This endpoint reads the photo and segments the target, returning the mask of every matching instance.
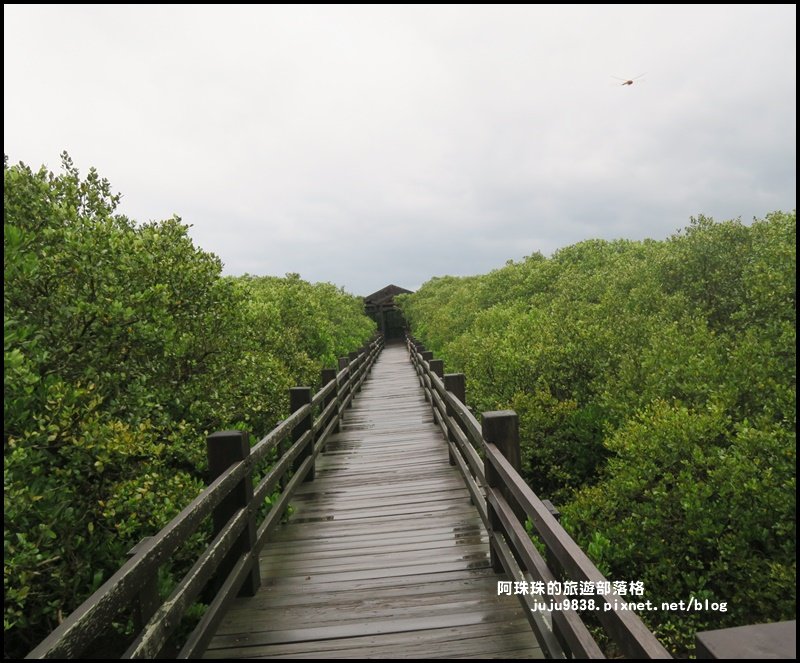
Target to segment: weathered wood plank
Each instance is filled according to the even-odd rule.
[[[363,545],[359,546],[358,550],[361,555],[372,555],[391,554],[418,551],[427,551],[444,545],[445,547],[454,545],[451,533],[445,531],[442,535],[416,538],[412,541],[408,541],[407,537],[393,537],[379,542],[365,536]],[[298,549],[288,544],[271,546],[261,558],[266,561],[280,558],[287,555],[292,555],[297,559],[308,561],[330,559],[332,551],[340,550],[348,550],[353,543],[351,540],[344,542],[334,542],[326,546],[312,544]],[[478,545],[486,547],[488,543],[488,536],[476,536],[467,541],[454,543],[459,546]]]
[[[485,531],[481,529],[479,520],[475,517],[475,522],[456,529],[448,526],[440,520],[430,523],[428,527],[413,528],[414,521],[408,521],[411,525],[393,530],[380,532],[377,525],[372,527],[352,522],[341,536],[336,536],[336,530],[329,528],[314,539],[312,528],[308,525],[294,528],[295,537],[291,539],[279,538],[281,532],[277,533],[269,550],[264,551],[264,555],[269,555],[275,550],[297,548],[310,550],[326,546],[334,549],[343,547],[348,548],[360,542],[364,545],[372,544],[385,545],[409,541],[408,532],[415,532],[414,541],[420,541],[442,539],[459,541],[485,536]]]
[[[345,556],[332,555],[327,553],[313,555],[299,554],[289,555],[282,558],[273,556],[262,559],[262,566],[271,574],[277,569],[282,576],[291,570],[307,571],[309,562],[313,563],[315,574],[326,570],[337,572],[358,569],[383,568],[390,566],[398,566],[428,560],[434,554],[439,561],[465,561],[471,563],[477,561],[487,561],[487,546],[482,543],[469,545],[445,543],[438,546],[429,546],[425,548],[403,551],[386,548],[368,553],[358,550],[356,554]]]
[[[424,629],[453,627],[505,621],[519,615],[519,610],[515,606],[514,609],[489,611],[478,609],[471,612],[460,612],[456,614],[426,615],[415,617],[397,618],[393,617],[350,622],[341,622],[335,625],[309,625],[301,622],[297,628],[275,631],[259,631],[216,636],[212,642],[224,646],[234,645],[245,647],[276,643],[305,642],[313,640],[324,640],[390,633],[412,632]]]
[[[265,579],[260,593],[249,601],[254,601],[262,597],[266,597],[277,602],[308,602],[304,599],[318,593],[328,597],[364,591],[382,595],[394,588],[409,589],[424,584],[442,588],[441,583],[456,583],[464,578],[462,570],[453,572],[441,572],[411,576],[375,578],[356,581],[337,581],[321,583],[312,580],[303,585],[302,592],[290,595],[285,590],[283,579]],[[496,584],[497,576],[489,567],[473,570],[470,574],[470,580],[483,580],[488,579]]]
[[[436,581],[399,584],[395,583],[377,590],[373,587],[352,590],[345,586],[337,590],[315,586],[299,594],[255,597],[248,602],[250,610],[281,610],[301,607],[306,610],[313,604],[315,611],[326,610],[354,609],[375,603],[405,605],[415,602],[422,604],[429,602],[451,602],[453,598],[460,598],[466,593],[472,595],[483,592],[495,597],[496,581],[494,575],[467,580]]]
[[[389,621],[409,618],[430,618],[431,624],[446,616],[460,616],[477,611],[484,613],[487,608],[502,612],[505,601],[503,596],[494,598],[493,603],[487,603],[483,597],[471,600],[465,600],[459,596],[451,596],[449,601],[427,596],[425,601],[412,597],[407,599],[404,604],[396,601],[378,601],[373,599],[372,603],[353,604],[344,615],[341,608],[315,610],[314,627],[362,625],[367,622],[381,619]],[[290,630],[297,630],[307,615],[307,607],[301,606],[293,610],[284,608],[280,610],[267,609],[256,611],[250,611],[237,622],[228,621],[217,632],[217,636]]]
[[[452,651],[455,657],[460,649],[474,646],[476,639],[488,638],[494,641],[492,647],[497,648],[496,640],[500,637],[515,639],[529,635],[529,627],[523,617],[515,620],[439,629],[426,629],[408,633],[371,635],[327,641],[312,641],[249,648],[249,656],[254,658],[271,657],[319,657],[324,653],[325,658],[350,657],[354,658],[385,657],[394,656],[398,658],[420,658],[440,649],[446,652]],[[236,655],[236,649],[219,649],[207,652],[207,658],[229,658]]]

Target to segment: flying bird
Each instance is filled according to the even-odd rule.
[[[623,86],[629,86],[633,85],[635,81],[643,77],[645,75],[644,73],[630,79],[618,78],[620,77],[612,76],[612,77],[618,79],[616,80],[624,81],[620,84]]]

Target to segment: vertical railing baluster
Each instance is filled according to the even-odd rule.
[[[444,374],[444,383],[445,389],[461,402],[465,403],[466,380],[464,373]],[[455,413],[448,401],[446,404],[446,413],[448,417],[454,417]],[[450,465],[455,465],[456,462],[451,448],[449,454],[449,459]],[[456,443],[456,439],[452,432],[448,431],[448,438],[454,446]]]
[[[484,412],[482,418],[482,437],[488,443],[494,444],[512,466],[517,473],[520,471],[521,461],[519,438],[519,421],[516,412],[509,410],[502,411]],[[499,572],[503,571],[502,563],[494,548],[495,531],[503,531],[501,522],[488,498],[491,491],[499,491],[510,505],[517,506],[508,489],[504,484],[487,454],[484,465],[487,485],[487,509],[491,531],[490,551],[492,568]],[[520,510],[516,508],[515,513]]]
[[[329,395],[324,399],[321,405],[322,410],[328,407],[332,401],[337,399],[338,395],[338,386],[336,383],[336,369],[323,369],[321,373],[321,388],[325,387],[332,381],[334,382],[333,389]],[[325,430],[330,420],[322,423],[320,434]],[[339,431],[339,427],[338,422],[332,430],[333,434]],[[331,418],[337,417],[338,413],[335,411],[331,414]]]
[[[148,577],[143,585],[139,590],[134,607],[134,627],[137,632],[141,630],[148,622],[160,605],[161,602],[158,590],[158,581],[157,574],[154,573]],[[127,553],[129,558],[134,556],[150,541],[152,537],[145,537],[131,549]]]
[[[215,480],[232,465],[247,458],[250,453],[248,435],[245,431],[229,430],[215,433],[207,437],[207,450],[210,481]],[[213,511],[213,536],[217,535],[239,509],[248,507],[253,497],[252,475],[248,472]],[[218,568],[214,582],[214,593],[216,594],[228,574],[238,560],[253,549],[256,539],[256,510],[252,510],[246,526],[229,552]],[[242,586],[238,596],[254,596],[260,584],[259,565],[254,563]]]
[[[312,400],[311,389],[308,387],[296,387],[290,389],[290,411],[293,413],[305,405],[310,404]],[[293,442],[297,442],[307,431],[311,430],[313,417],[311,411],[294,426],[292,433],[292,438]],[[304,461],[313,454],[313,436],[310,436],[308,440],[295,459],[293,465],[293,470],[297,471]],[[304,479],[304,482],[309,482],[314,480],[315,476],[315,466],[313,461],[308,473]]]
[[[349,388],[345,386],[338,386],[338,395],[340,406],[346,401],[349,392]],[[338,359],[338,368],[340,372],[347,368],[349,364],[349,357],[345,356]],[[349,372],[347,378],[345,378],[345,382],[349,379],[350,375]],[[349,404],[348,407],[352,407]]]

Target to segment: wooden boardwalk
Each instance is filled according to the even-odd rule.
[[[404,346],[391,344],[383,351],[343,423],[317,461],[317,479],[303,485],[293,500],[294,512],[260,554],[262,586],[255,597],[236,599],[206,651],[206,658],[438,658],[542,658],[542,654],[518,601],[512,596],[497,596],[497,576],[489,566],[488,538],[457,470],[449,465],[447,447],[425,401]]]

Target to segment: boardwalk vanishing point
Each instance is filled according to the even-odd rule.
[[[335,434],[317,460],[315,481],[303,484],[292,499],[293,513],[288,522],[280,526],[260,555],[261,587],[254,597],[236,598],[206,650],[205,658],[313,657],[475,658],[542,658],[542,654],[517,597],[497,594],[497,581],[503,578],[490,567],[488,537],[458,470],[449,464],[446,444],[426,402],[404,345],[387,345]]]

